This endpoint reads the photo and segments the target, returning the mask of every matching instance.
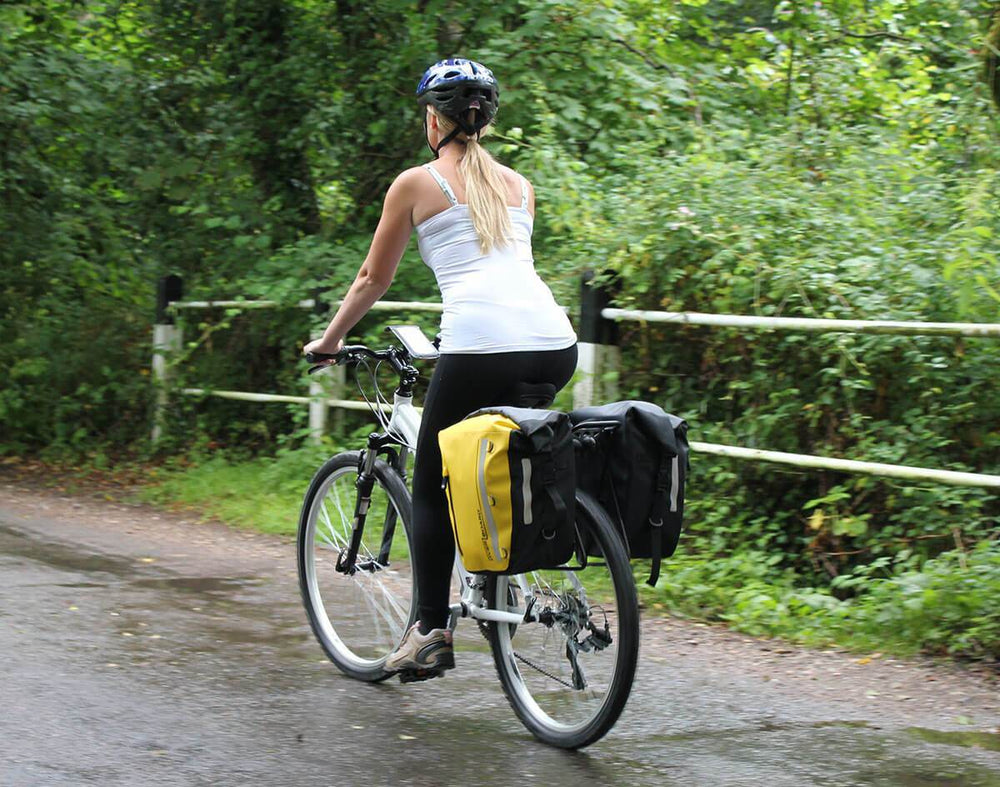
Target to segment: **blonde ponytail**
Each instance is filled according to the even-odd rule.
[[[500,166],[475,137],[466,138],[460,136],[465,145],[465,153],[458,165],[459,175],[464,181],[469,213],[479,239],[481,251],[485,254],[495,247],[506,245],[512,239],[512,228],[507,204],[508,189]],[[447,135],[455,127],[455,123],[431,108],[437,116],[442,132]],[[490,127],[482,129],[480,136],[487,134]]]

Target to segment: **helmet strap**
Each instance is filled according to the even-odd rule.
[[[463,131],[462,127],[457,126],[448,134],[440,142],[436,148],[430,143],[427,132],[427,119],[425,114],[423,118],[423,127],[425,140],[429,149],[434,153],[435,159],[439,158],[439,151],[446,145],[454,139],[457,135]],[[477,131],[476,137],[479,136]]]
[[[439,151],[456,137],[462,130],[461,128],[456,126],[439,144],[436,149],[431,146],[431,150],[435,153],[435,158],[439,157]]]

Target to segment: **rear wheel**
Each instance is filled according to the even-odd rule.
[[[345,673],[360,680],[379,681],[391,675],[384,668],[385,657],[397,646],[406,630],[414,622],[416,613],[414,574],[410,562],[411,498],[400,475],[379,459],[374,466],[375,482],[360,544],[355,572],[347,574],[337,569],[338,558],[350,543],[358,491],[360,451],[340,453],[326,462],[313,477],[303,502],[298,531],[298,563],[301,593],[312,629],[328,657]],[[392,535],[386,544],[385,533]]]
[[[512,708],[528,729],[540,740],[559,747],[573,749],[589,745],[604,736],[620,716],[630,694],[638,655],[639,617],[637,595],[626,551],[606,511],[587,494],[577,491],[576,521],[584,543],[593,543],[604,557],[588,558],[588,567],[582,571],[548,570],[517,576],[491,576],[487,583],[487,600],[489,607],[523,613],[529,606],[532,620],[515,624],[490,622],[490,642],[499,678]]]

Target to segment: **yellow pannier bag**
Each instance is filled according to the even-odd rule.
[[[440,432],[438,439],[442,454],[442,472],[453,532],[463,565],[470,571],[508,574],[561,565],[571,557],[576,542],[573,524],[573,505],[575,464],[570,421],[566,414],[554,411],[507,407],[477,411],[458,423]]]

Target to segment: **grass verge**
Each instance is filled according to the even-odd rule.
[[[233,525],[275,534],[294,535],[304,494],[311,478],[320,465],[334,452],[329,448],[312,447],[280,452],[275,456],[238,460],[222,455],[203,457],[182,465],[160,468],[153,472],[146,483],[136,488],[132,496],[139,501],[161,506],[197,509],[207,517],[219,519]]]
[[[966,553],[948,552],[925,562],[920,568],[894,569],[888,565],[869,566],[856,574],[839,577],[831,587],[805,587],[800,577],[775,569],[774,555],[747,551],[720,558],[683,553],[683,548],[668,562],[656,588],[642,587],[644,597],[673,613],[700,619],[722,621],[737,630],[754,635],[770,636],[814,646],[836,645],[852,649],[912,655],[918,652],[1000,662],[1000,611],[995,602],[1000,596],[1000,543],[991,540]]]

